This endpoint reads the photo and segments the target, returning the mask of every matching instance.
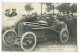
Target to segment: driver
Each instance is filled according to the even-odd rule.
[[[51,27],[53,28],[57,26],[59,27],[60,23],[59,25],[60,21],[56,18],[58,17],[55,15],[53,15],[53,21],[52,19],[53,22]]]
[[[56,14],[52,15],[53,14],[50,14],[49,19],[45,20],[48,22],[49,26],[53,26],[59,24],[57,23],[61,23],[60,22],[57,18]]]
[[[56,15],[53,15],[53,22],[57,24],[58,22],[59,24],[59,20],[58,20]]]

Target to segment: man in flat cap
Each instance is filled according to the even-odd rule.
[[[16,10],[17,9],[12,9],[11,17],[16,16],[17,15]]]
[[[8,10],[4,10],[6,11],[5,15],[9,17],[10,15],[10,9],[6,9]]]

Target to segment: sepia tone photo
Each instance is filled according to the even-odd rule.
[[[30,3],[26,2],[3,2],[2,5],[2,51],[42,51],[46,52],[47,51],[60,52],[58,51],[65,52],[63,51],[68,52],[76,52],[77,50],[77,3],[51,3],[41,2],[43,3],[38,2],[34,2]]]

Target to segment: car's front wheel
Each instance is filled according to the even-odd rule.
[[[36,35],[32,32],[27,32],[23,34],[21,38],[21,47],[23,51],[29,51],[33,50],[36,45],[37,40],[36,39]]]

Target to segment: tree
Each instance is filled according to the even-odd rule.
[[[47,6],[51,6],[53,4],[51,3],[46,3]]]
[[[46,3],[47,8],[46,9],[47,12],[50,12],[52,9],[54,14],[54,5],[51,3]]]
[[[30,15],[30,12],[34,9],[31,5],[31,3],[25,5],[25,10],[29,12]]]
[[[57,5],[57,9],[60,11],[58,12],[65,12],[67,15],[69,13],[70,5],[70,3],[64,3],[58,6]]]
[[[77,4],[72,4],[70,8],[70,10],[72,13],[72,14],[77,12]]]
[[[52,9],[52,3],[46,3],[47,8],[46,9],[47,12],[50,12]]]
[[[53,13],[54,15],[54,8],[55,10],[54,4],[52,4]]]

